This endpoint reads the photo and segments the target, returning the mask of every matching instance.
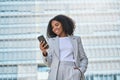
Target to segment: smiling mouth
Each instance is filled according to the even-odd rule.
[[[56,30],[55,33],[58,33],[59,31],[60,30]]]

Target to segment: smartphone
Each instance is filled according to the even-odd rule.
[[[49,46],[44,36],[42,35],[38,36],[38,38],[39,42],[43,41],[42,42],[44,41],[45,42],[45,46],[46,44],[48,45],[44,48],[48,49],[49,47]]]

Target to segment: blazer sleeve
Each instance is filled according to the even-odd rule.
[[[79,49],[79,54],[80,60],[79,58],[80,62],[80,66],[79,64],[80,67],[79,69],[80,69],[82,73],[85,73],[86,70],[88,65],[88,59],[85,53],[82,43],[81,38],[79,36],[78,41],[79,47],[78,45]]]
[[[51,65],[52,61],[52,57],[53,49],[51,43],[52,45],[51,39],[48,39],[48,43],[49,47],[47,51],[47,56],[45,56],[47,57],[43,56],[43,61],[49,68]]]

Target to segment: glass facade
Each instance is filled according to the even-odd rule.
[[[65,0],[13,0],[0,0],[0,80],[46,80],[48,75],[49,69],[49,68],[44,65],[42,60],[41,53],[39,49],[39,43],[37,39],[38,35],[42,34],[46,36],[46,29],[48,21],[54,16],[58,14],[63,14],[67,15],[71,17],[75,20],[76,24],[75,36],[76,35],[81,36],[84,48],[89,60],[89,63],[88,68],[85,74],[86,80],[119,80],[120,78],[120,1],[118,0]]]
[[[35,1],[31,0],[0,0],[0,80],[36,80],[37,78],[37,69],[38,61],[36,55],[37,57],[38,46],[37,48],[38,43],[36,41],[37,34],[36,30],[38,26],[36,26],[36,22],[35,17],[36,19],[35,12]]]

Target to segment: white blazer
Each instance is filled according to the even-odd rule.
[[[58,36],[54,38],[49,38],[48,41],[49,46],[50,46],[47,52],[48,52],[48,56],[46,57],[43,56],[44,63],[48,66],[50,67],[50,72],[49,73],[48,80],[56,80],[57,78],[57,73],[59,65],[60,60],[59,57],[60,59],[59,55],[60,57],[59,52],[59,40]],[[79,67],[80,70],[82,74],[82,79],[80,80],[85,80],[83,79],[84,77],[84,72],[86,71],[88,63],[88,59],[84,51],[82,44],[81,38],[77,36],[69,36],[70,39],[74,49],[74,55],[76,66]]]

